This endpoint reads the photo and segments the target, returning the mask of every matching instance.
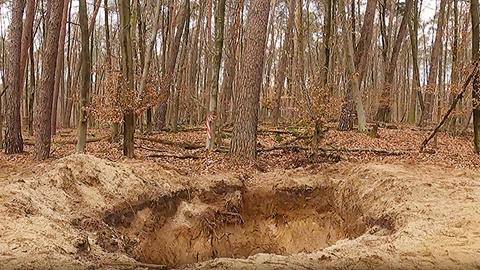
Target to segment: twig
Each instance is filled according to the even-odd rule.
[[[174,146],[186,149],[187,150],[193,150],[200,149],[206,147],[203,145],[195,144],[191,143],[179,142],[169,141],[164,139],[154,138],[144,137],[138,136],[140,137],[135,137],[135,139],[153,142],[171,146]]]
[[[472,71],[465,82],[464,83],[462,87],[462,91],[458,94],[455,97],[449,109],[445,114],[441,121],[430,135],[429,137],[425,139],[421,145],[420,150],[420,152],[424,152],[425,149],[427,145],[436,135],[447,121],[450,115],[456,107],[459,101],[463,98],[468,86],[469,86],[478,71],[480,61],[478,60],[477,60]]]
[[[282,129],[278,129],[272,128],[273,129],[268,128],[264,128],[260,127],[259,129],[258,127],[257,133],[267,133],[280,134],[296,136],[301,132],[298,131],[291,131]],[[207,129],[204,127],[192,127],[188,128],[183,128],[178,130],[177,132],[198,132],[203,131],[201,132],[206,132]],[[221,132],[228,133],[232,133],[234,129],[230,128],[225,128],[221,130],[223,131]],[[171,131],[168,129],[164,129],[161,131]],[[160,132],[155,132],[152,134],[160,134]]]
[[[7,89],[8,89],[8,85],[7,85],[0,94],[0,98],[5,94]]]
[[[413,151],[411,150],[402,151],[400,150],[390,150],[386,149],[370,148],[320,148],[318,149],[327,152],[340,152],[361,153],[369,153],[378,154],[389,155],[398,156],[407,154]]]
[[[136,262],[134,263],[127,263],[116,262],[112,263],[107,263],[103,264],[103,266],[122,267],[122,268],[131,269],[143,268],[154,269],[167,269],[169,268],[165,265],[152,264]]]
[[[93,143],[103,141],[108,139],[109,137],[110,136],[105,136],[103,137],[93,137],[87,138],[86,143]],[[72,139],[74,140],[58,141],[53,141],[53,143],[60,144],[60,145],[69,144],[75,144],[77,143],[77,139]],[[32,146],[35,145],[35,142],[31,140],[27,139],[24,140],[24,145]]]
[[[188,154],[182,155],[181,155],[170,153],[164,152],[166,153],[160,153],[149,155],[146,157],[153,158],[168,157],[172,158],[183,159],[200,159],[201,157],[193,155]]]
[[[318,150],[325,152],[334,152],[357,153],[369,153],[387,155],[391,155],[398,156],[407,154],[413,150],[406,151],[394,150],[381,149],[373,148],[333,148],[319,147]],[[307,151],[311,148],[300,146],[295,145],[293,146],[278,146],[264,149],[260,149],[259,152],[269,152],[277,150],[302,150]]]
[[[156,154],[152,154],[147,156],[147,157],[154,158],[165,157],[169,157],[181,159],[199,159],[202,157],[198,156],[189,154],[185,154],[183,155],[171,153],[158,149],[151,148],[142,146],[135,146],[135,148],[137,148],[153,152],[157,153]]]

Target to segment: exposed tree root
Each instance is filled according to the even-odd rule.
[[[316,149],[324,152],[334,152],[357,153],[369,153],[385,155],[391,155],[395,156],[404,155],[409,153],[412,151],[406,151],[392,150],[372,148],[334,148],[320,147]],[[283,146],[275,146],[270,148],[260,149],[259,152],[269,152],[279,150],[287,150],[308,151],[312,148],[303,146],[293,145],[291,146],[285,145]]]
[[[163,144],[166,145],[178,147],[182,148],[186,150],[194,150],[204,148],[205,146],[203,145],[191,143],[181,142],[176,142],[158,138],[143,137],[139,136],[140,137],[135,137],[135,139],[140,140],[146,141]]]

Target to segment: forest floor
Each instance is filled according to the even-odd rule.
[[[51,160],[39,164],[31,156],[32,146],[28,146],[25,154],[14,156],[0,155],[0,263],[4,269],[137,269],[145,268],[244,269],[478,269],[480,265],[480,158],[472,152],[471,134],[456,136],[442,133],[428,153],[418,153],[418,147],[429,131],[404,126],[396,129],[381,129],[377,138],[354,132],[327,131],[321,143],[319,155],[310,155],[308,148],[308,130],[260,128],[258,161],[247,165],[232,159],[223,151],[208,154],[202,147],[206,134],[202,129],[146,136],[138,135],[135,160],[122,158],[120,145],[108,143],[108,130],[90,130],[89,155],[73,155],[75,135],[73,130],[61,130],[56,136]],[[228,133],[223,143],[228,146]]]

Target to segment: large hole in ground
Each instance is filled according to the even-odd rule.
[[[356,237],[364,233],[365,225],[353,225],[348,220],[337,213],[332,205],[333,190],[326,188],[294,187],[269,192],[265,191],[226,188],[215,191],[202,192],[195,195],[185,192],[165,197],[136,206],[134,211],[129,210],[113,212],[106,216],[107,223],[114,225],[129,239],[137,239],[130,253],[137,261],[172,266],[180,266],[222,257],[243,258],[260,253],[269,253],[283,255],[317,251],[329,246],[341,239]]]

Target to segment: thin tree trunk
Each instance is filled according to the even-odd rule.
[[[389,64],[385,75],[385,79],[380,99],[380,103],[377,110],[376,119],[377,122],[389,122],[391,117],[391,94],[394,82],[394,77],[400,52],[401,47],[407,33],[408,20],[410,20],[410,14],[413,8],[413,0],[407,0],[405,8],[404,13],[400,27],[396,37]]]
[[[184,81],[185,65],[187,54],[188,43],[190,28],[189,30],[190,20],[190,0],[186,0],[186,18],[184,28],[183,41],[183,45],[180,62],[178,66],[176,77],[176,86],[173,90],[174,90],[174,96],[171,109],[172,109],[171,114],[171,132],[177,132],[178,128],[179,107],[180,97],[180,93],[184,86]]]
[[[197,81],[199,73],[200,65],[198,59],[200,59],[200,50],[203,40],[204,39],[200,40],[200,33],[202,28],[204,16],[205,6],[205,1],[200,5],[198,14],[197,23],[195,27],[195,30],[192,41],[190,44],[191,48],[190,57],[189,57],[191,65],[189,65],[189,80],[188,84],[189,92],[189,100],[190,110],[189,114],[190,116],[189,120],[189,124],[193,125],[195,123],[196,101],[197,92],[199,87]]]
[[[326,7],[325,10],[324,35],[323,33],[324,42],[323,40],[324,52],[324,65],[321,73],[323,77],[323,81],[324,85],[328,87],[329,72],[330,68],[331,50],[331,45],[332,27],[333,23],[332,22],[334,14],[335,7],[335,0],[325,0]]]
[[[158,0],[157,3],[155,7],[155,12],[153,34],[148,46],[147,51],[146,49],[145,59],[142,71],[142,77],[140,81],[140,85],[138,97],[141,99],[143,99],[147,82],[148,76],[150,72],[150,68],[152,61],[152,57],[153,49],[157,40],[157,33],[161,26],[160,16],[160,12],[162,8],[162,3]]]
[[[171,43],[168,49],[168,55],[167,57],[165,71],[163,75],[163,80],[166,86],[164,92],[165,90],[165,98],[161,100],[157,112],[157,130],[161,130],[165,127],[166,121],[166,117],[168,101],[170,97],[170,93],[174,82],[174,75],[175,67],[177,62],[180,44],[181,40],[185,27],[187,8],[186,10],[186,3],[183,8],[180,12],[177,26],[177,30],[174,35],[171,33],[173,40],[170,40]],[[172,21],[175,17],[172,13]],[[171,32],[173,32],[173,26]]]
[[[437,88],[437,83],[439,72],[439,65],[441,60],[442,42],[443,35],[445,22],[444,15],[445,12],[446,0],[440,0],[440,8],[438,16],[437,29],[436,35],[431,54],[430,65],[429,69],[427,85],[425,91],[425,110],[423,110],[421,120],[421,124],[424,125],[431,122],[432,120],[433,111],[435,95]]]
[[[459,58],[460,54],[459,43],[459,22],[458,1],[453,1],[453,30],[454,34],[452,48],[452,62],[451,79],[451,83],[449,97],[450,103],[453,101],[459,87],[460,75],[460,71]],[[451,132],[456,132],[456,126],[458,118],[458,108],[456,108],[457,111],[452,115],[449,128]]]
[[[143,99],[147,80],[150,72],[150,68],[152,60],[152,56],[155,45],[157,38],[157,34],[162,24],[160,18],[161,13],[162,5],[161,1],[157,1],[155,8],[154,25],[153,34],[147,48],[146,53],[144,64],[142,71],[142,75],[140,83],[138,99]],[[147,133],[150,133],[152,131],[151,114],[151,109],[149,106],[147,113],[147,128]]]
[[[61,85],[63,85],[64,75],[64,57],[66,30],[66,26],[68,15],[69,8],[68,8],[70,1],[68,0],[64,0],[64,6],[62,20],[62,26],[60,31],[60,35],[58,49],[56,68],[55,76],[55,80],[53,100],[52,108],[51,123],[52,136],[56,134],[57,124],[57,114],[58,98],[60,90]]]
[[[33,125],[34,117],[33,113],[34,109],[34,102],[37,89],[36,76],[35,61],[34,56],[33,39],[30,39],[31,43],[32,43],[29,49],[30,61],[30,91],[28,99],[29,99],[28,104],[29,104],[28,109],[28,127],[29,135],[33,137]]]
[[[85,151],[87,134],[88,116],[87,110],[88,106],[88,98],[90,90],[90,74],[91,64],[89,43],[89,37],[88,20],[86,0],[79,0],[79,18],[81,33],[81,57],[80,92],[80,96],[78,112],[77,140],[76,151],[78,153],[84,153]]]
[[[474,140],[475,152],[480,155],[480,73],[477,69],[473,81],[472,99],[473,111]],[[478,0],[471,0],[471,4],[470,9],[472,21],[472,56],[474,61],[478,61],[480,54],[480,19],[479,4]]]
[[[233,94],[233,85],[235,80],[237,68],[238,45],[240,36],[241,28],[241,17],[243,13],[244,0],[233,0],[236,4],[233,22],[229,28],[227,32],[227,39],[228,39],[225,51],[225,66],[224,68],[223,79],[221,101],[221,117],[220,115],[222,124],[227,122],[229,111],[231,111],[231,102]]]
[[[303,0],[295,0],[296,4],[295,13],[295,29],[296,27],[295,35],[296,33],[295,40],[296,44],[295,49],[295,57],[294,76],[296,80],[296,86],[300,88],[304,91],[306,86],[305,75],[305,36],[303,24]]]
[[[289,12],[287,24],[280,62],[278,68],[278,72],[276,77],[275,88],[275,100],[273,114],[273,124],[278,126],[281,116],[281,99],[285,82],[287,68],[288,62],[291,57],[293,46],[293,30],[295,22],[296,7],[295,0],[290,0],[289,8]]]
[[[134,91],[134,79],[133,54],[131,32],[131,17],[130,0],[120,0],[119,3],[120,23],[121,27],[120,33],[121,43],[121,58],[123,76],[126,80],[128,89],[125,90],[129,92]],[[134,158],[134,144],[135,122],[135,116],[132,109],[127,109],[124,113],[124,131],[123,154],[129,158]]]
[[[33,41],[33,25],[35,17],[36,4],[36,0],[27,0],[26,3],[25,13],[26,11],[25,20],[23,23],[22,41],[21,46],[21,51],[20,74],[19,76],[20,82],[24,82],[25,73],[25,69],[26,69],[29,52],[30,47]]]
[[[345,8],[343,0],[339,1],[340,18],[341,18],[344,31],[344,46],[346,61],[346,67],[349,78],[349,87],[351,94],[352,98],[351,102],[354,102],[358,119],[358,129],[361,133],[366,131],[366,121],[361,92],[360,91],[360,82],[358,73],[355,64],[356,57],[358,60],[359,65],[363,56],[359,56],[355,55],[351,31],[346,19]],[[369,52],[362,47],[371,45],[364,40],[363,39],[369,35],[367,30],[372,28],[363,28],[366,32],[362,33],[361,44],[357,50],[358,55]],[[341,119],[339,129],[342,130],[350,130],[353,123],[351,116],[347,116],[351,118],[351,119],[342,121],[342,117]],[[368,9],[366,15],[366,20],[374,16],[376,3],[370,3],[375,1],[370,0],[369,3],[371,8],[373,7],[373,11]],[[348,124],[342,127],[342,122],[346,122]],[[370,34],[370,41],[371,39],[371,32]],[[366,62],[366,55],[364,60]]]
[[[341,115],[339,121],[339,130],[347,131],[353,129],[353,107],[355,105],[358,122],[358,130],[362,132],[366,131],[366,122],[365,111],[363,105],[362,95],[360,87],[367,68],[366,67],[367,60],[373,36],[373,30],[377,0],[368,0],[364,20],[361,32],[361,36],[355,51],[353,48],[354,40],[346,40],[344,35],[344,45],[347,62],[347,68],[350,79],[350,85],[347,89]],[[350,59],[354,65],[353,70],[350,70]],[[350,31],[353,31],[347,27],[346,18],[345,21],[344,27]],[[352,50],[350,51],[350,42],[352,46]],[[340,16],[344,18],[345,14]],[[350,53],[354,53],[354,55],[349,55]]]
[[[222,59],[223,54],[224,32],[225,8],[225,0],[217,0],[216,6],[215,19],[215,49],[213,63],[213,73],[210,92],[209,107],[209,111],[207,117],[208,134],[207,139],[206,146],[209,151],[215,150],[216,145],[216,141],[218,118],[217,111],[219,82],[220,74],[220,70]]]

